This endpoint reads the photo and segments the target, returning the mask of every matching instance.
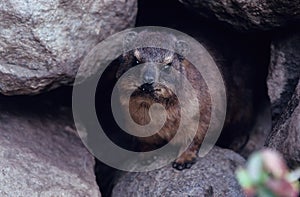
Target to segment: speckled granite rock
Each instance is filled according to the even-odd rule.
[[[300,80],[292,97],[277,121],[276,122],[271,133],[267,142],[268,146],[277,150],[282,153],[282,154],[287,161],[290,167],[294,168],[299,167],[300,163]]]
[[[242,157],[231,151],[215,147],[211,152],[201,159],[188,170],[178,171],[174,169],[169,165],[161,169],[148,172],[138,173],[126,173],[118,180],[112,195],[113,197],[138,196],[213,196],[218,197],[224,196],[239,197],[244,196],[242,191],[235,178],[234,172],[237,166],[243,165],[245,161]]]
[[[35,94],[48,89],[52,89],[61,85],[71,83],[74,79],[78,66],[85,55],[98,43],[110,35],[126,28],[134,25],[137,8],[137,4],[136,0],[87,0],[83,1],[79,0],[68,1],[64,0],[31,0],[27,1],[19,0],[0,1],[0,92],[7,95],[28,94]]]
[[[271,63],[267,82],[269,95],[271,102],[273,128],[266,142],[268,146],[276,149],[281,152],[291,167],[296,167],[300,165],[300,104],[300,48],[300,32],[299,30],[292,33],[286,33],[279,35],[272,43],[272,51]]]
[[[215,1],[207,0],[178,0],[188,6],[192,7],[199,13],[204,16],[227,23],[237,29],[245,31],[246,30],[269,30],[278,27],[284,26],[295,23],[299,25],[300,17],[300,2],[292,0],[271,1],[265,0],[213,0]]]
[[[95,179],[94,170],[94,158],[85,148],[80,140],[73,131],[73,125],[70,111],[65,108],[58,110],[52,110],[56,107],[50,106],[46,103],[39,103],[35,100],[31,100],[31,105],[27,102],[18,102],[13,98],[4,98],[0,95],[0,192],[0,196],[5,197],[49,197],[53,196],[66,197],[81,197],[85,196],[100,197],[99,189]],[[24,100],[28,98],[20,98],[16,100]]]
[[[267,80],[268,88],[268,92],[272,105],[272,113],[273,119],[275,122],[286,107],[292,96],[298,83],[300,76],[300,30],[293,33],[289,33],[280,35],[272,42],[271,49],[271,62],[269,70],[269,75]]]

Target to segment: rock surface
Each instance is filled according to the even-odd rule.
[[[60,0],[31,0],[29,1],[17,0],[0,1],[0,92],[7,95],[31,94],[35,94],[45,90],[52,89],[63,84],[68,84],[73,81],[81,61],[88,52],[98,43],[110,35],[126,28],[134,25],[137,8],[137,4],[136,0],[87,0],[83,1],[79,0],[70,1]]]
[[[269,30],[277,27],[286,26],[286,25],[299,22],[300,18],[300,2],[292,0],[271,1],[265,0],[217,0],[213,1],[209,0],[178,0],[188,6],[193,8],[202,15],[210,18],[216,20],[224,22],[232,26],[237,29],[242,30]]]
[[[58,196],[63,197],[68,197],[91,196],[100,197],[99,189],[96,183],[94,172],[94,158],[85,148],[80,140],[73,131],[73,125],[70,110],[63,108],[59,110],[53,111],[53,106],[51,107],[44,103],[37,104],[36,100],[31,100],[34,105],[29,105],[28,102],[19,102],[12,98],[6,99],[0,96],[0,164],[1,168],[0,177],[0,196],[7,197],[23,196],[42,197]],[[44,110],[35,111],[34,106]],[[23,100],[28,98],[20,98]],[[12,99],[13,102],[8,100]]]
[[[300,31],[296,31],[295,33],[290,33],[278,35],[278,37],[272,42],[271,49],[271,62],[267,81],[268,87],[268,92],[272,105],[272,117],[275,122],[279,117],[286,107],[292,96],[298,83],[300,75]]]
[[[290,166],[294,167],[299,166],[300,162],[300,103],[300,52],[300,33],[298,31],[293,34],[280,35],[280,38],[273,42],[272,47],[272,56],[268,79],[268,88],[269,95],[272,105],[272,116],[273,128],[266,142],[268,146],[276,149],[282,153]]]
[[[244,164],[244,159],[235,153],[231,151],[215,147],[211,152],[204,157],[199,159],[197,163],[193,165],[191,169],[180,171],[175,170],[169,165],[161,169],[148,172],[138,173],[128,173],[122,176],[118,181],[113,191],[112,197],[135,196],[214,196],[224,196],[239,197],[244,196],[242,191],[235,178],[234,172],[237,167]]]
[[[276,122],[267,142],[268,146],[277,150],[282,153],[282,154],[287,161],[290,167],[299,167],[300,163],[300,106],[300,80],[294,94],[290,100],[288,104],[282,113],[278,121]]]

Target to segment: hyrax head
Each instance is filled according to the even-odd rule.
[[[185,70],[183,62],[184,58],[183,55],[187,49],[187,45],[185,42],[176,40],[174,36],[165,34],[158,32],[152,32],[142,31],[144,32],[130,34],[128,39],[129,43],[133,49],[125,52],[120,58],[120,66],[116,75],[119,77],[124,73],[129,72],[121,81],[123,90],[131,91],[140,96],[149,97],[156,99],[166,99],[173,96],[176,91],[182,84],[182,77],[185,77]],[[124,43],[126,49],[128,43]]]

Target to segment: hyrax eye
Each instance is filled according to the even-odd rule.
[[[169,64],[163,65],[162,69],[161,70],[168,73],[171,71],[171,65],[172,65],[170,62]]]
[[[141,62],[135,57],[133,61],[133,66],[139,65]]]

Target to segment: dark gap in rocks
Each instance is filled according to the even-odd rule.
[[[135,141],[132,136],[122,130],[115,121],[112,113],[111,104],[111,94],[117,80],[115,76],[117,65],[116,67],[117,59],[108,66],[101,76],[98,82],[95,99],[95,104],[98,120],[102,128],[106,135],[113,143],[122,148],[128,150],[134,151],[136,139]],[[114,185],[116,178],[122,171],[109,166],[104,163],[100,161],[95,157],[95,165],[94,169],[98,186],[103,197],[111,196],[112,189]],[[89,144],[93,144],[97,147],[98,142],[96,137],[88,136],[88,140]],[[124,158],[120,158],[120,162],[124,162]],[[88,81],[85,83],[89,83]],[[109,152],[106,154],[110,154]]]
[[[195,38],[203,44],[211,54],[217,63],[221,64],[229,68],[231,74],[242,74],[235,80],[242,80],[241,83],[250,90],[253,90],[253,93],[249,93],[249,102],[252,102],[255,110],[251,116],[253,116],[253,121],[249,127],[252,131],[249,137],[249,142],[245,141],[241,144],[231,144],[233,149],[237,149],[244,145],[241,154],[246,158],[254,149],[258,148],[256,144],[252,145],[256,138],[263,138],[269,131],[270,124],[269,120],[271,119],[269,111],[270,107],[270,103],[268,98],[266,80],[268,72],[268,67],[270,59],[270,52],[271,32],[263,32],[241,33],[231,28],[225,24],[208,20],[187,8],[178,1],[170,0],[139,0],[136,26],[160,26],[172,28],[183,32]],[[96,159],[95,172],[101,192],[104,197],[110,196],[113,188],[113,184],[117,176],[122,172],[105,165]],[[228,143],[223,141],[219,144],[226,146]],[[225,137],[221,137],[222,140],[229,140]]]
[[[26,112],[31,113],[35,112],[39,113],[55,111],[57,111],[53,109],[59,109],[60,107],[71,108],[72,102],[72,87],[68,86],[64,86],[53,90],[36,95],[25,95],[7,96],[0,94],[0,103],[1,109],[5,110],[9,110],[13,112],[15,110],[19,112],[26,113]]]
[[[97,87],[95,98],[95,105],[97,117],[100,124],[107,137],[114,143],[118,146],[127,150],[134,151],[135,149],[133,136],[123,131],[116,122],[113,115],[111,104],[111,98],[112,92],[117,82],[117,78],[115,77],[116,69],[118,67],[119,61],[115,60],[108,66],[101,76],[98,82]],[[96,142],[92,144],[98,144]]]
[[[95,158],[95,165],[94,169],[96,177],[96,181],[100,189],[100,190],[102,197],[109,197],[112,195],[112,191],[115,184],[118,179],[118,177],[122,175],[122,173],[126,173],[125,172],[114,168],[107,165]]]

